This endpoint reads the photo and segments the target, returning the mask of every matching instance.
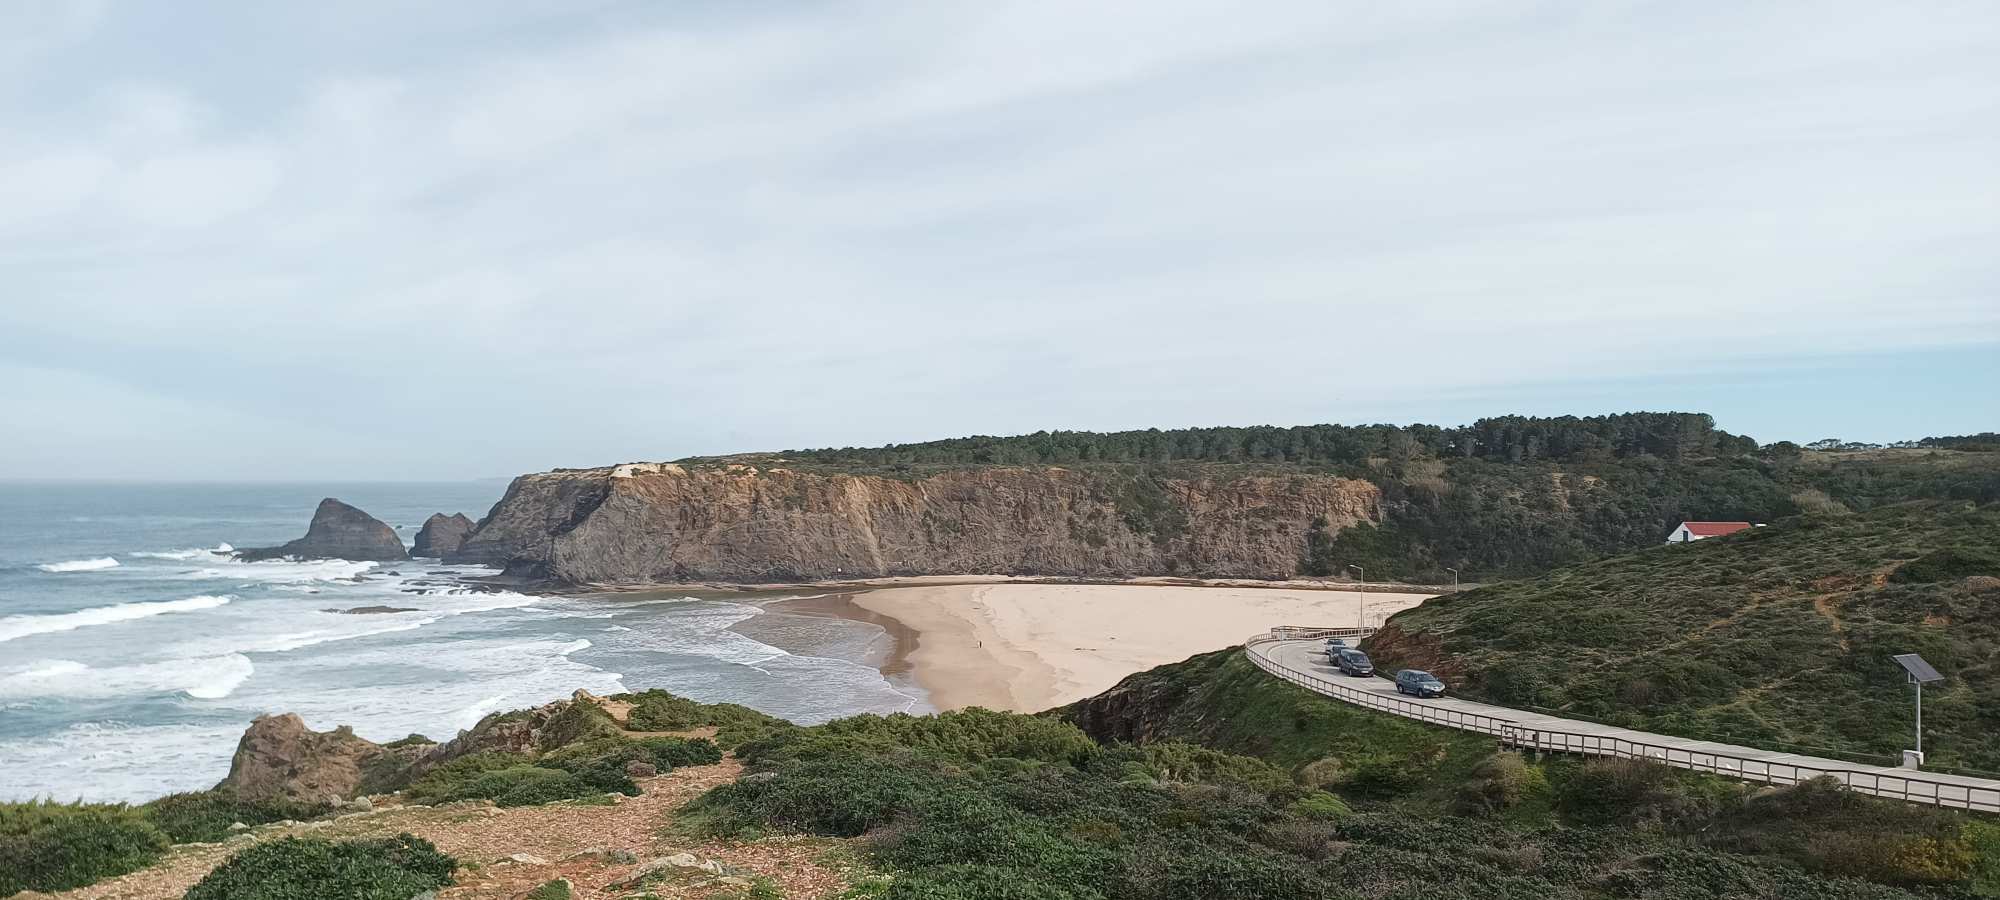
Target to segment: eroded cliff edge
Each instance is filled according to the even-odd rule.
[[[502,565],[511,575],[571,584],[688,581],[760,582],[923,574],[991,574],[1108,577],[1148,575],[1284,578],[1297,572],[1307,530],[1322,517],[1331,532],[1359,522],[1380,522],[1381,492],[1367,481],[1312,474],[1165,477],[1147,472],[1058,468],[983,467],[910,478],[804,472],[774,466],[642,464],[521,475],[449,561]]]

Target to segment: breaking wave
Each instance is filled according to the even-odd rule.
[[[59,573],[94,571],[118,567],[120,563],[113,557],[102,557],[90,559],[59,562],[38,565],[37,568],[45,572]]]
[[[170,560],[188,560],[200,558],[206,556],[223,556],[234,552],[234,547],[227,543],[221,543],[217,547],[204,549],[200,548],[171,551],[159,551],[135,552],[129,555],[137,557]]]
[[[130,666],[98,668],[70,660],[44,660],[18,672],[0,675],[0,697],[108,698],[136,694],[180,692],[197,699],[220,699],[230,695],[255,672],[253,663],[240,653],[216,657],[180,659]]]
[[[228,604],[233,598],[229,596],[202,595],[180,600],[168,601],[125,603],[59,614],[10,616],[0,619],[0,643],[31,635],[68,631],[86,627],[116,623],[165,614],[210,609]]]

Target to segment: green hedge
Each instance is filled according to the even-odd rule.
[[[291,837],[260,844],[240,852],[206,876],[185,894],[185,900],[405,900],[452,884],[457,862],[427,841],[405,833],[391,838],[337,842]]]
[[[24,890],[55,891],[78,887],[143,868],[158,860],[171,843],[169,837],[136,810],[120,805],[36,802],[0,804],[0,898]]]

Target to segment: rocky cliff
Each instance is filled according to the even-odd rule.
[[[293,557],[305,559],[330,558],[360,561],[397,561],[410,559],[406,549],[391,527],[361,510],[334,498],[322,499],[315,512],[305,536],[277,547],[257,548],[238,551],[238,557],[246,561]]]
[[[442,513],[435,513],[426,520],[415,537],[411,553],[415,557],[439,558],[456,553],[475,526],[474,522],[460,512],[448,516]]]
[[[1380,490],[1368,482],[1320,474],[1163,477],[1138,470],[991,467],[959,470],[910,479],[730,465],[688,466],[649,463],[521,476],[449,561],[501,565],[514,575],[571,583],[627,583],[682,580],[769,581],[918,574],[1002,574],[1101,577],[1156,575],[1283,577],[1296,573],[1308,527],[1322,517],[1332,530],[1380,519]]]

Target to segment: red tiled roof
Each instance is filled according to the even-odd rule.
[[[1709,537],[1724,535],[1753,527],[1751,523],[1746,522],[1689,521],[1682,523],[1692,536]]]

